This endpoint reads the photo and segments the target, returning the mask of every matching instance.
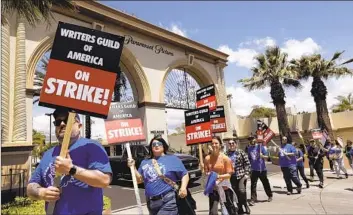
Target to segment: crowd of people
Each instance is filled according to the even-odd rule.
[[[61,144],[47,151],[31,177],[27,189],[27,194],[31,199],[45,200],[47,209],[48,202],[56,202],[54,214],[102,214],[103,206],[103,189],[111,184],[112,172],[107,154],[101,144],[96,141],[81,137],[80,132],[81,125],[80,116],[76,114],[70,140],[69,151],[65,158],[59,156],[61,148]],[[268,148],[254,137],[249,137],[249,144],[245,150],[240,149],[238,139],[232,139],[228,141],[228,150],[224,153],[224,145],[221,137],[213,136],[210,149],[210,153],[205,156],[204,163],[200,165],[207,177],[204,193],[209,197],[209,215],[218,214],[219,204],[223,214],[251,214],[250,206],[254,206],[258,200],[256,190],[258,178],[262,183],[269,202],[273,201],[273,194],[267,174],[266,162],[269,157]],[[175,214],[191,215],[195,214],[196,204],[188,188],[189,180],[188,172],[179,158],[172,154],[168,153],[168,143],[160,136],[156,136],[149,142],[149,156],[137,168],[134,159],[129,159],[128,166],[133,168],[138,183],[144,183],[147,206],[150,215]],[[347,156],[351,167],[353,155],[352,143],[349,139],[345,147],[337,139],[333,144],[329,138],[323,146],[318,140],[311,139],[306,145],[288,141],[287,137],[283,136],[278,151],[279,163],[287,189],[287,195],[291,195],[293,191],[292,182],[296,185],[297,192],[301,194],[302,186],[299,175],[303,178],[307,188],[311,187],[308,180],[313,180],[315,170],[320,181],[318,186],[322,189],[324,185],[323,168],[323,159],[326,155],[330,162],[331,170],[335,170],[338,178],[341,178],[341,170],[348,179],[348,173],[344,166],[343,155]],[[63,141],[69,112],[63,108],[53,113],[54,118],[55,132],[60,144]],[[309,159],[310,179],[305,176],[304,165],[305,158]],[[59,188],[54,186],[55,173],[63,174]],[[246,187],[250,178],[251,192],[250,201],[248,201]]]

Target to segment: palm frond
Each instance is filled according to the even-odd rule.
[[[56,6],[62,9],[74,11],[77,9],[74,3],[74,1],[70,0],[5,0],[1,2],[1,16],[2,20],[1,24],[3,25],[7,23],[5,18],[9,15],[15,13],[24,18],[28,22],[30,26],[35,27],[35,25],[43,21],[49,25],[50,25],[50,19],[54,18],[53,14],[51,10],[52,6]]]
[[[352,63],[353,62],[353,58],[351,59],[350,59],[338,65],[340,66],[350,63]]]

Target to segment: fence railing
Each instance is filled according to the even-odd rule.
[[[17,196],[25,197],[26,193],[25,191],[26,185],[26,181],[28,181],[27,170],[25,169],[9,169],[9,173],[7,174],[3,174],[1,175],[2,187],[2,197],[5,198],[13,198]]]

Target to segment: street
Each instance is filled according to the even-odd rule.
[[[108,196],[111,200],[111,209],[113,212],[132,207],[137,205],[132,181],[123,180],[119,180],[118,182],[111,184],[109,188],[104,189],[104,195]],[[201,185],[200,179],[195,182],[190,184],[190,192],[195,193],[202,191],[203,189]],[[267,164],[268,175],[272,175],[280,171],[279,167],[270,163]],[[142,204],[146,203],[143,185],[139,185],[139,192]]]

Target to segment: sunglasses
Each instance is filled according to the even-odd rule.
[[[66,126],[68,119],[68,117],[64,118],[66,119],[58,119],[54,121],[53,122],[54,126],[60,126],[63,121]]]
[[[152,147],[163,146],[163,143],[161,142],[153,142],[152,145]]]

